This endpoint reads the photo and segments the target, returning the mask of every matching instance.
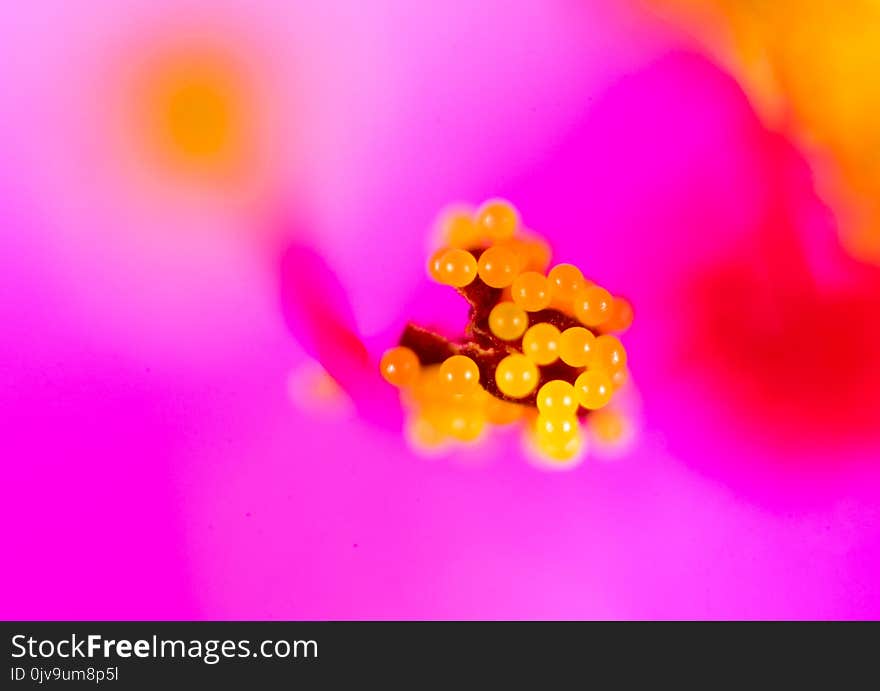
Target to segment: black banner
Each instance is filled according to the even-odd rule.
[[[216,684],[233,688],[301,684],[317,689],[354,680],[372,685],[393,681],[411,688],[432,687],[439,681],[470,687],[477,676],[495,687],[502,680],[522,681],[526,675],[539,680],[539,688],[576,679],[579,686],[597,684],[616,686],[644,685],[644,675],[669,680],[699,674],[708,684],[716,675],[766,681],[774,668],[787,680],[803,672],[816,681],[825,662],[832,669],[850,671],[875,657],[877,626],[846,630],[855,636],[841,636],[841,625],[817,624],[556,623],[448,622],[219,622],[2,623],[7,666],[1,688],[52,688],[87,687],[117,689]],[[837,654],[840,667],[833,666]]]

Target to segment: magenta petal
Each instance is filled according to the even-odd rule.
[[[542,159],[534,172],[502,190],[538,229],[546,228],[558,260],[577,262],[593,278],[633,300],[637,317],[625,338],[633,374],[643,398],[646,430],[660,434],[677,459],[770,505],[834,496],[832,481],[841,487],[863,472],[876,473],[880,435],[880,328],[874,315],[880,311],[877,273],[845,256],[838,247],[833,219],[817,194],[803,155],[783,136],[765,129],[735,81],[700,55],[673,52],[629,76],[597,98],[580,126]]]
[[[388,429],[400,429],[401,411],[396,392],[381,379],[365,345],[356,331],[354,315],[342,284],[323,258],[310,247],[294,243],[287,247],[281,258],[281,307],[286,322],[293,335],[308,354],[315,358],[351,397],[361,417]]]

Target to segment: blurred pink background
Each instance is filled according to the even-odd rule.
[[[462,2],[70,2],[39,0],[2,10],[0,80],[0,427],[2,554],[0,617],[13,619],[878,618],[880,602],[880,271],[840,245],[839,213],[815,190],[813,161],[787,133],[762,121],[738,82],[681,28],[638,3],[558,0]],[[527,463],[516,435],[501,433],[482,446],[438,458],[417,456],[382,413],[396,402],[379,384],[343,382],[356,400],[309,404],[310,336],[332,333],[327,322],[296,309],[304,291],[349,324],[376,356],[405,318],[434,304],[423,271],[433,218],[450,201],[478,202],[495,194],[508,197],[563,261],[571,261],[636,305],[636,324],[625,337],[637,393],[638,435],[623,454],[590,456],[571,472],[546,473]],[[308,248],[336,274],[332,286],[282,262],[289,245]]]

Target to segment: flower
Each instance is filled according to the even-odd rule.
[[[876,410],[877,330],[871,319],[877,274],[840,252],[829,212],[815,194],[802,158],[786,139],[763,128],[734,83],[705,61],[688,53],[667,56],[620,82],[595,102],[582,122],[535,163],[534,169],[496,191],[511,199],[548,234],[555,250],[567,259],[597,268],[596,277],[608,286],[624,285],[640,315],[629,337],[635,379],[644,402],[644,433],[618,467],[631,491],[634,472],[659,498],[646,509],[644,494],[615,496],[630,511],[639,503],[635,524],[656,520],[662,505],[670,512],[646,539],[664,545],[651,553],[655,587],[615,570],[628,611],[650,616],[860,617],[880,606],[875,600],[824,608],[786,588],[788,563],[800,554],[822,565],[822,575],[798,592],[832,592],[843,599],[869,572],[838,552],[842,547],[870,559],[877,544],[871,509],[878,493]],[[541,597],[544,613],[600,612],[603,605],[573,590],[552,605]],[[590,490],[589,505],[601,485],[611,481],[604,467],[592,463],[583,480],[568,474],[573,493]],[[581,509],[576,513],[585,523],[576,532],[585,555],[602,548],[589,522],[609,528],[598,514]],[[671,576],[673,554],[684,573],[697,568],[710,599],[695,602],[692,581]],[[400,292],[407,297],[383,306],[403,313],[426,299],[415,283]],[[775,552],[745,566],[734,554],[751,554],[770,542]],[[699,472],[673,481],[670,456]],[[500,463],[511,447],[502,440],[481,454]],[[583,566],[574,554],[562,562],[578,573]],[[844,570],[828,581],[834,563]],[[590,566],[607,575],[608,563]],[[400,316],[388,332],[400,333]],[[471,501],[500,501],[495,494]],[[627,550],[639,541],[627,534]],[[816,529],[827,524],[835,537]],[[805,556],[816,548],[823,556]]]
[[[861,617],[877,615],[876,477],[860,474],[857,488],[835,484],[807,507],[792,511],[783,485],[759,501],[720,471],[708,482],[703,461],[729,442],[690,420],[703,409],[737,433],[743,420],[724,416],[725,392],[696,389],[698,369],[677,377],[666,369],[687,327],[709,334],[694,280],[730,256],[744,256],[769,210],[774,148],[732,80],[688,53],[650,60],[672,40],[655,26],[599,4],[499,3],[349,3],[206,4],[223,45],[244,46],[269,80],[282,121],[269,172],[230,204],[225,179],[171,184],[165,173],[129,176],[93,119],[94,69],[136,28],[166,16],[170,5],[35,3],[15,8],[16,22],[0,23],[12,60],[4,61],[5,109],[0,289],[15,299],[0,301],[2,438],[4,550],[16,554],[17,567],[3,574],[7,618],[196,618]],[[643,433],[619,463],[590,462],[567,474],[537,473],[520,462],[519,440],[502,437],[476,455],[438,463],[412,455],[399,431],[400,404],[378,376],[373,359],[399,335],[403,321],[433,314],[459,328],[465,307],[422,276],[426,232],[438,208],[453,199],[479,200],[497,193],[513,200],[562,256],[633,299],[639,315],[627,341],[645,410]],[[356,397],[357,415],[324,417],[290,406],[289,371],[315,357]],[[323,302],[298,300],[290,267],[314,266]],[[794,218],[816,219],[815,197],[802,187],[788,199]],[[843,266],[840,291],[863,296],[871,283]],[[820,242],[810,259],[825,257],[824,232],[798,221],[798,238]],[[732,356],[699,342],[697,352],[714,358],[706,369],[718,375]],[[275,218],[283,205],[286,218],[264,233],[254,219]],[[280,230],[289,235],[285,253],[274,253]],[[259,46],[239,38],[255,25]],[[869,457],[875,448],[866,435],[858,451]],[[669,379],[689,390],[674,396]]]

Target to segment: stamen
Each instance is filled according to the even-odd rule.
[[[445,246],[432,253],[427,270],[434,281],[454,287],[470,304],[469,321],[462,338],[455,341],[413,324],[407,325],[398,345],[384,354],[379,365],[384,379],[401,389],[401,399],[409,410],[407,435],[411,442],[426,449],[441,448],[446,440],[470,443],[484,436],[487,425],[507,425],[524,420],[534,448],[550,460],[569,463],[583,452],[584,438],[580,422],[602,408],[603,415],[618,414],[606,408],[627,379],[627,353],[617,335],[631,326],[633,311],[628,301],[587,280],[577,266],[560,262],[545,275],[551,256],[549,245],[538,236],[523,236],[517,211],[506,201],[490,200],[473,215],[459,210],[445,219],[442,227]]]

